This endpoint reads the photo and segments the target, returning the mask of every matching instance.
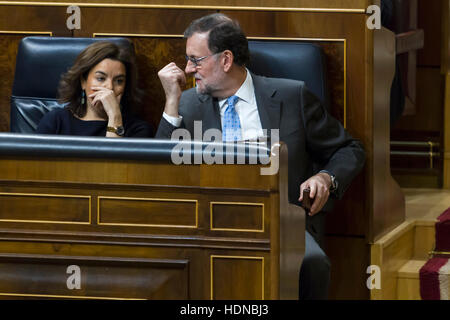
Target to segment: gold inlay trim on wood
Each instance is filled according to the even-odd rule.
[[[46,220],[36,220],[14,219],[0,219],[0,222],[14,222],[37,223],[57,224],[82,225],[88,225],[92,223],[91,200],[92,200],[91,196],[75,195],[68,195],[46,194],[20,193],[12,193],[0,192],[0,196],[15,196],[36,197],[40,197],[44,198],[48,197],[55,198],[59,198],[66,199],[64,198],[73,199],[73,198],[80,199],[88,199],[89,201],[88,209],[89,211],[88,217],[89,221],[87,222],[60,221]]]
[[[150,198],[123,197],[98,196],[97,201],[97,221],[98,225],[123,226],[153,227],[176,228],[185,228],[194,229],[198,228],[198,200],[186,199],[172,199]],[[115,223],[101,222],[100,215],[100,202],[102,199],[115,200],[145,201],[152,201],[157,202],[155,201],[166,202],[176,202],[195,203],[195,225],[182,225],[150,224],[128,223]]]
[[[250,36],[246,39],[253,40],[272,40],[293,41],[307,41],[309,42],[313,41],[332,42],[345,42],[346,39],[342,38],[308,38],[288,37],[260,37]]]
[[[241,11],[269,11],[292,12],[306,12],[329,13],[351,13],[366,14],[366,9],[338,8],[303,8],[281,7],[261,7],[257,6],[253,7],[247,6],[218,6],[196,5],[176,5],[154,4],[126,4],[104,3],[93,3],[49,2],[5,1],[0,1],[0,5],[9,6],[61,6],[65,7],[72,6],[84,7],[111,8],[136,9],[179,9],[218,10]]]
[[[264,218],[265,212],[264,208],[264,203],[257,203],[235,202],[210,202],[210,230],[217,231],[222,231],[243,232],[263,232],[265,231],[264,226]],[[214,228],[213,225],[213,206],[215,205],[231,205],[252,206],[258,206],[262,207],[261,222],[262,220],[262,228],[260,229],[248,229],[226,228]]]
[[[112,297],[82,296],[60,295],[37,294],[31,294],[9,293],[0,293],[0,296],[5,296],[26,297],[47,298],[74,299],[88,299],[109,300],[145,300],[147,299],[133,298],[126,298]]]
[[[181,38],[185,37],[181,34],[177,35],[171,34],[140,34],[120,33],[93,33],[93,37],[110,37],[114,36],[117,37],[153,37],[158,38],[156,37],[173,38]]]
[[[446,255],[450,256],[450,252],[444,251],[430,251],[429,254],[429,256],[438,255]]]
[[[48,35],[51,37],[53,36],[53,32],[49,31],[41,31],[43,32],[37,31],[4,31],[0,30],[0,34],[11,34],[11,35],[15,34],[19,34],[28,35],[26,34],[35,35]]]
[[[264,300],[264,280],[265,276],[264,261],[264,257],[250,256],[233,256],[215,255],[211,255],[210,258],[210,300],[214,300],[213,273],[213,266],[214,258],[223,259],[230,259],[251,260],[261,260],[262,273],[261,282],[262,293],[261,300]]]

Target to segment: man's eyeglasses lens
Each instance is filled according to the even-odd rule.
[[[198,58],[190,57],[186,55],[185,58],[186,58],[186,62],[191,61],[196,67],[200,65],[200,62],[210,56],[206,56]]]
[[[186,62],[190,61],[197,67],[201,65],[200,62],[207,58],[215,55],[222,52],[219,52],[209,55],[198,58],[190,57],[186,55],[185,54]]]

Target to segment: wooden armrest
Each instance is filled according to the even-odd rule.
[[[305,210],[299,206],[289,203],[288,196],[288,169],[287,155],[288,151],[286,145],[282,144],[279,148],[272,149],[272,155],[279,157],[280,169],[279,176],[280,198],[280,277],[280,299],[285,300],[297,300],[299,292],[299,271],[304,257],[305,249]]]

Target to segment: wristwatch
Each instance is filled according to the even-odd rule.
[[[335,175],[330,172],[326,170],[322,170],[318,172],[320,173],[323,172],[323,173],[327,173],[330,177],[331,179],[330,192],[335,192],[337,190],[338,186],[338,182],[335,176]]]
[[[112,132],[118,135],[119,136],[123,137],[125,133],[124,127],[122,126],[115,127],[107,126],[107,132]]]

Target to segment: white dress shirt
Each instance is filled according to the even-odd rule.
[[[246,79],[234,95],[238,96],[239,98],[235,105],[235,109],[238,115],[240,120],[243,140],[255,140],[264,137],[261,122],[258,111],[252,78],[247,68],[246,70]],[[176,117],[169,116],[164,111],[163,117],[175,127],[181,126],[182,116]],[[227,107],[227,99],[223,99],[218,101],[220,109],[221,122],[223,128],[223,120],[225,111]]]

